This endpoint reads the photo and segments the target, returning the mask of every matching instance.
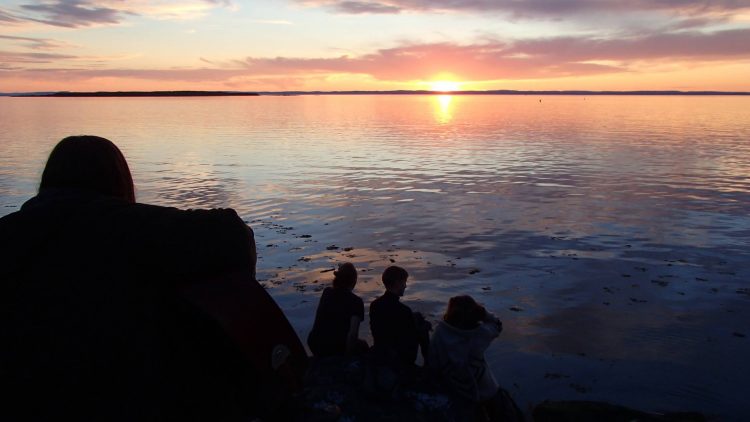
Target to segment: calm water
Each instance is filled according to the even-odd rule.
[[[406,267],[411,275],[405,301],[438,320],[449,296],[471,293],[504,321],[505,331],[488,352],[495,374],[523,406],[546,399],[606,400],[647,410],[698,410],[727,419],[743,419],[750,409],[750,337],[750,98],[730,97],[334,96],[241,98],[61,99],[0,98],[0,216],[14,211],[34,193],[47,155],[58,139],[71,134],[94,134],[110,138],[122,148],[134,173],[139,201],[181,207],[232,207],[255,228],[259,253],[259,277],[287,313],[303,340],[308,334],[320,290],[332,277],[328,270],[337,262],[352,261],[363,271],[356,291],[369,303],[382,289],[378,275],[392,262]],[[360,335],[370,338],[366,323]]]

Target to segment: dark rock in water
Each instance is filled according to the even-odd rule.
[[[519,312],[524,310],[523,309],[519,307],[515,306],[513,306],[508,309],[515,312]]]
[[[326,247],[326,250],[336,250],[340,248],[334,244],[335,245],[330,245]]]
[[[605,402],[583,401],[545,401],[533,408],[533,421],[538,422],[597,422],[601,421],[616,422],[629,422],[633,421],[644,422],[675,422],[679,421],[690,422],[701,422],[706,420],[704,415],[694,412],[679,412],[660,414],[652,414]]]
[[[747,337],[745,335],[739,332],[733,332],[733,336],[743,338]]]
[[[470,275],[472,275],[480,272],[480,270],[475,268],[476,269],[471,269],[469,272]]]

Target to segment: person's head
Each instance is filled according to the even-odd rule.
[[[131,174],[126,161],[120,150],[109,140],[95,136],[69,136],[60,141],[51,152],[43,172],[39,188],[40,192],[52,188],[70,188],[84,190],[103,195],[112,196],[131,202],[135,202],[134,186]]]
[[[487,312],[485,308],[477,303],[471,296],[465,295],[452,297],[449,301],[448,307],[444,315],[443,320],[450,325],[457,328],[466,330],[476,328],[486,317]]]
[[[398,266],[390,266],[382,273],[382,281],[386,289],[386,290],[399,296],[403,296],[406,286],[406,282],[409,275],[405,269]]]
[[[342,288],[350,290],[353,290],[356,284],[358,275],[355,266],[351,263],[347,262],[345,263],[339,264],[338,269],[334,271],[333,288]]]

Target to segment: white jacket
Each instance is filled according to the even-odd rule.
[[[448,383],[457,394],[475,402],[487,400],[495,395],[499,387],[485,359],[485,351],[493,340],[498,337],[502,329],[498,319],[493,316],[476,328],[469,330],[458,329],[443,321],[439,322],[432,336],[429,351],[429,364],[431,369],[441,376],[442,380]]]

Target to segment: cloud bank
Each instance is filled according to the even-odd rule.
[[[236,62],[252,73],[264,73],[284,72],[288,73],[311,72],[357,73],[370,75],[380,80],[429,80],[439,73],[448,70],[464,79],[477,81],[513,78],[534,78],[576,76],[630,71],[635,63],[661,61],[710,61],[744,59],[750,60],[750,29],[720,31],[708,34],[696,31],[671,34],[662,34],[624,39],[609,39],[560,37],[513,41],[497,41],[468,45],[446,43],[414,44],[379,50],[373,53],[355,57],[344,56],[333,58],[247,58]]]
[[[733,11],[750,8],[748,2],[740,0],[565,0],[401,0],[365,0],[357,1],[335,0],[296,0],[297,2],[310,7],[325,7],[338,12],[351,14],[374,13],[433,12],[453,11],[470,12],[502,12],[520,16],[565,16],[579,13],[665,10],[675,12],[689,14],[700,14]]]
[[[146,0],[45,0],[37,2],[20,4],[16,9],[0,8],[0,22],[18,25],[26,23],[34,23],[69,28],[76,28],[100,25],[110,25],[119,24],[132,17],[143,16],[159,19],[186,19],[199,17],[204,15],[213,8],[222,7],[231,7],[232,3],[227,0],[199,0],[179,1],[157,0],[150,1]]]
[[[96,59],[63,54],[0,52],[0,63],[7,70],[3,74],[19,77],[77,80],[96,78],[114,78],[201,83],[207,82],[233,84],[243,78],[308,78],[339,74],[362,75],[381,81],[408,81],[431,80],[444,71],[450,72],[463,80],[482,81],[553,78],[634,72],[661,64],[688,63],[692,66],[719,61],[750,61],[750,28],[703,33],[698,31],[651,35],[624,39],[604,39],[580,37],[556,37],[510,41],[496,40],[475,44],[431,43],[400,45],[357,56],[321,57],[248,57],[227,61],[216,60],[212,58],[197,58],[205,67],[173,69],[115,69],[109,68],[91,69],[70,68],[36,69],[28,67],[22,71],[18,67],[33,64],[72,61],[93,63]],[[12,37],[24,41],[23,37]]]

